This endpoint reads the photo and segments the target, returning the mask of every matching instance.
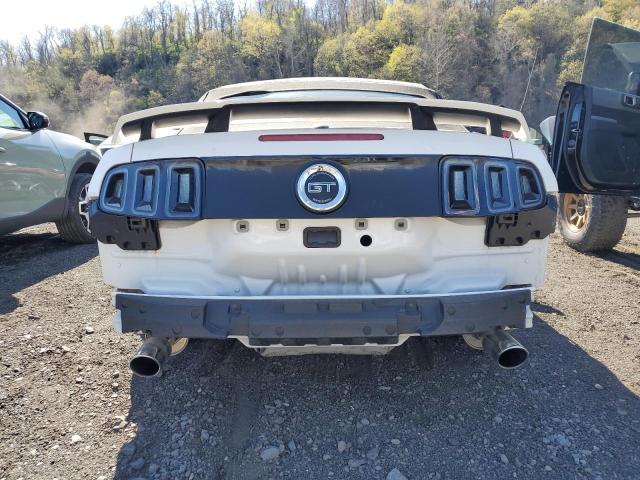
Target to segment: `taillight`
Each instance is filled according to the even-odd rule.
[[[155,213],[157,209],[160,171],[157,166],[141,168],[136,171],[134,191],[134,201],[133,210],[137,213],[146,213],[151,214]]]
[[[199,215],[199,210],[200,184],[198,168],[193,164],[178,164],[170,166],[168,203],[167,207],[169,216],[186,217],[190,217]]]
[[[539,206],[543,199],[542,188],[537,173],[531,167],[519,166],[517,170],[518,172],[518,179],[520,198],[521,204],[525,207]]]
[[[528,210],[541,207],[545,201],[545,197],[540,176],[535,167],[516,160],[481,157],[448,157],[443,160],[441,168],[444,210],[445,216],[488,216],[500,214],[515,213],[521,210]]]
[[[499,162],[486,162],[484,166],[487,204],[488,210],[493,213],[503,213],[514,209],[514,200],[511,191],[511,184],[509,176],[509,168],[505,165]]]
[[[136,217],[162,219],[200,219],[203,176],[203,166],[199,160],[163,160],[150,162],[137,162],[117,166],[106,174],[101,191],[99,206],[105,212]]]
[[[123,168],[120,168],[108,173],[106,177],[103,185],[102,204],[103,210],[118,213],[124,210],[126,197],[126,184],[128,174],[127,170]]]
[[[472,160],[456,159],[451,159],[445,162],[444,169],[445,195],[445,211],[450,214],[468,214],[472,215],[478,212],[478,193],[475,170],[475,166]]]

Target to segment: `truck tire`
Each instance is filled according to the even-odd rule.
[[[560,232],[567,245],[581,252],[590,252],[611,250],[620,240],[626,227],[627,219],[627,201],[626,197],[599,195],[575,194],[560,194],[560,198],[558,215]]]
[[[91,179],[91,174],[76,174],[73,179],[69,190],[67,206],[62,219],[56,223],[58,231],[63,239],[68,242],[81,244],[88,243],[92,243],[96,240],[90,235],[89,228],[88,217],[86,214],[86,196],[88,185]]]

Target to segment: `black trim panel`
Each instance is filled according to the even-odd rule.
[[[425,297],[393,297],[377,298],[341,297],[317,299],[223,298],[208,299],[183,297],[179,298],[123,293],[116,294],[116,308],[121,311],[122,332],[145,331],[160,337],[183,336],[187,337],[224,339],[230,336],[248,336],[252,345],[264,346],[276,343],[284,345],[341,343],[346,344],[361,344],[366,342],[391,343],[396,341],[399,334],[418,334],[424,336],[450,335],[485,332],[499,327],[526,328],[527,307],[531,301],[530,289],[514,289],[488,293]]]
[[[518,213],[504,214],[487,218],[487,223],[485,239],[485,244],[490,247],[517,246],[523,245],[534,239],[543,239],[555,231],[557,212],[557,198],[553,195],[548,195],[545,206],[535,210],[523,211]]]
[[[101,188],[100,209],[107,213],[158,220],[235,219],[383,218],[406,217],[471,216],[476,217],[510,213],[539,208],[546,199],[540,174],[535,166],[525,161],[488,157],[423,155],[405,156],[394,155],[362,156],[332,155],[320,156],[209,157],[202,159],[164,159],[129,163],[116,166],[107,172]],[[299,202],[296,193],[296,186],[305,169],[320,163],[330,164],[340,171],[346,182],[346,199],[340,207],[327,212],[310,211]],[[467,183],[464,190],[473,204],[467,207],[452,203],[452,170],[459,166],[465,166]],[[192,181],[187,185],[177,184],[172,171],[191,171]],[[186,209],[175,209],[176,195],[184,190],[191,201]],[[144,190],[145,198],[141,200],[142,190],[139,181],[143,176],[151,188]],[[499,186],[495,185],[493,170],[499,171]],[[520,177],[530,179],[524,183]],[[455,194],[460,194],[456,185]]]
[[[90,226],[91,234],[99,241],[106,244],[115,244],[123,250],[149,250],[154,251],[160,249],[161,245],[158,227],[158,221],[134,217],[117,215],[105,213],[98,209],[97,202],[93,201],[89,204]]]
[[[439,155],[411,157],[378,156],[374,157],[335,156],[327,157],[286,157],[204,158],[205,170],[205,200],[202,210],[202,217],[213,219],[261,219],[284,218],[295,219],[322,218],[430,217],[442,215],[441,200],[439,192]],[[316,213],[306,210],[296,198],[295,187],[299,176],[305,168],[315,163],[330,163],[339,168],[347,180],[349,191],[348,198],[341,207],[330,213]]]

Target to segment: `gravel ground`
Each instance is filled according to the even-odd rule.
[[[147,380],[131,377],[126,365],[139,340],[134,335],[120,336],[111,330],[110,288],[102,284],[96,246],[64,245],[50,224],[0,238],[0,472],[0,479],[223,479],[404,479],[573,478],[640,479],[640,219],[634,218],[617,251],[603,256],[580,255],[565,247],[556,236],[552,241],[547,285],[537,295],[535,328],[516,335],[530,349],[531,361],[519,371],[502,371],[480,353],[469,350],[456,338],[412,341],[385,357],[315,356],[265,359],[233,342],[192,342],[185,353],[171,360],[164,377]]]

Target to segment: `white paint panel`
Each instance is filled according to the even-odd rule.
[[[299,105],[293,106],[276,104],[257,107],[253,105],[249,106],[238,106],[231,109],[229,121],[229,132],[250,131],[260,131],[268,129],[309,129],[328,128],[332,129],[355,128],[398,128],[412,130],[412,124],[411,113],[405,105],[396,105],[360,104],[356,106],[341,106],[320,104],[311,108],[307,105]]]
[[[508,285],[541,285],[544,277],[547,240],[533,240],[521,247],[490,248],[484,245],[485,219],[409,218],[408,230],[395,231],[393,218],[368,219],[368,230],[356,231],[353,219],[331,219],[330,224],[342,230],[342,245],[335,249],[309,249],[303,246],[303,229],[308,226],[328,226],[327,219],[290,220],[288,231],[277,231],[276,220],[250,220],[249,232],[237,233],[234,220],[205,220],[194,222],[160,222],[162,248],[158,251],[124,251],[113,245],[99,244],[103,273],[106,282],[118,288],[135,289],[158,295],[235,296],[327,295],[399,295],[456,293],[498,290]],[[371,247],[362,247],[360,237],[364,233],[374,238]]]
[[[212,133],[197,135],[169,137],[144,141],[135,144],[132,160],[137,161],[164,158],[209,157],[223,157],[319,155],[415,155],[423,154],[452,155],[479,155],[512,158],[510,140],[490,136],[453,132],[427,131],[410,131],[391,129],[342,129],[320,130],[311,132],[307,129]],[[381,133],[385,138],[379,141],[323,141],[263,142],[259,141],[259,135],[293,133]]]

